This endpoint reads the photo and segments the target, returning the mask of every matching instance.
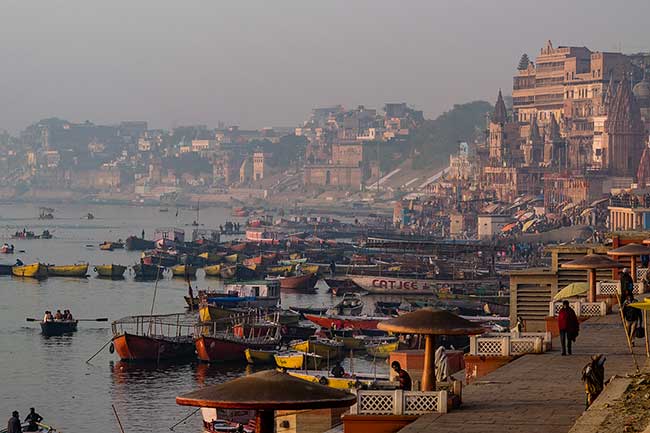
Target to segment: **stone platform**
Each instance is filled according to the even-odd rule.
[[[440,433],[485,433],[524,432],[567,433],[585,409],[585,394],[581,376],[582,369],[590,360],[592,354],[601,353],[606,356],[605,371],[606,382],[612,375],[622,375],[635,372],[633,361],[628,349],[625,335],[618,312],[602,317],[592,318],[581,324],[580,334],[573,348],[573,356],[560,356],[560,343],[556,338],[553,342],[554,350],[543,354],[528,355],[521,357],[467,386],[463,389],[463,406],[459,409],[446,414],[431,414],[423,416],[399,431],[405,433],[435,432]],[[646,362],[644,341],[637,338],[635,351],[640,368],[644,368]]]

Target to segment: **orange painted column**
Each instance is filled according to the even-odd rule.
[[[425,335],[425,344],[424,363],[422,375],[421,391],[435,391],[436,386],[435,367],[435,335]]]
[[[589,284],[589,291],[588,302],[595,302],[596,300],[596,270],[594,269],[589,269],[588,272]]]

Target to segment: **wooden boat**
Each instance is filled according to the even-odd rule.
[[[113,336],[112,342],[114,349],[122,361],[154,361],[190,358],[194,356],[194,320],[183,314],[170,314],[168,315],[136,316],[126,317],[113,322],[112,327]]]
[[[11,275],[12,273],[12,271],[13,265],[9,264],[0,264],[0,275]]]
[[[325,278],[324,280],[328,287],[331,293],[336,296],[343,296],[347,293],[361,293],[366,291],[357,285],[352,281],[348,279],[333,279]]]
[[[320,315],[326,313],[329,308],[327,307],[305,307],[291,306],[290,305],[289,310],[293,311],[302,315],[307,314]]]
[[[48,276],[69,277],[86,277],[88,269],[88,263],[80,263],[82,264],[68,265],[56,266],[52,265],[48,265],[47,270]]]
[[[315,285],[317,281],[317,277],[316,274],[311,273],[307,274],[289,277],[277,277],[280,281],[280,286],[282,290],[296,291],[307,292],[311,292],[315,291]]]
[[[293,325],[285,325],[281,327],[282,343],[288,343],[295,340],[304,340],[308,339],[313,336],[316,331],[316,328],[311,326]]]
[[[316,338],[290,344],[290,347],[294,350],[302,352],[313,353],[329,360],[340,359],[345,356],[344,345],[341,343],[336,341],[323,339],[317,339]]]
[[[112,251],[115,249],[113,243],[111,242],[106,241],[99,245],[100,249],[100,250],[107,251]]]
[[[41,321],[40,323],[42,334],[46,336],[59,336],[72,333],[77,331],[78,320],[66,320],[64,321],[49,321],[45,322]]]
[[[39,263],[35,263],[27,265],[12,266],[12,275],[19,277],[29,277],[39,279],[45,279],[48,275],[47,270],[47,266],[43,264]]]
[[[375,301],[375,312],[385,315],[393,316],[398,314],[398,310],[401,304],[401,301]]]
[[[196,277],[196,275],[198,268],[192,265],[178,265],[171,267],[172,275],[175,277]]]
[[[237,263],[239,256],[238,254],[230,254],[232,255],[228,255],[224,256],[224,260],[229,263]]]
[[[368,355],[372,357],[377,358],[385,359],[390,357],[390,353],[399,349],[399,341],[395,341],[393,342],[384,342],[376,344],[370,344],[366,345],[366,351]]]
[[[0,248],[0,253],[5,254],[13,254],[14,252],[14,247],[6,244],[1,247]]]
[[[172,253],[166,251],[156,250],[150,250],[142,253],[141,262],[148,265],[157,265],[165,267],[170,267],[174,266],[179,263],[179,258],[178,254]]]
[[[315,369],[317,370],[326,367],[327,360],[324,358],[318,355],[310,353],[295,351],[288,352],[280,353],[274,355],[274,361],[277,367],[287,369]]]
[[[273,350],[259,350],[248,348],[245,351],[245,357],[248,363],[256,365],[275,364],[275,361],[274,357],[277,352]]]
[[[142,251],[155,248],[155,242],[152,240],[148,240],[141,238],[136,237],[138,236],[129,236],[126,240],[125,245],[127,250],[137,250]]]
[[[319,265],[304,264],[306,265],[302,265],[301,268],[300,268],[303,273],[311,273],[316,274],[318,273],[320,269]]]
[[[336,314],[346,316],[357,316],[361,313],[363,309],[364,303],[360,296],[352,293],[349,293],[344,296],[342,301],[340,302],[333,308],[336,312]]]
[[[390,319],[390,317],[353,316],[339,316],[335,315],[325,316],[319,316],[306,314],[305,318],[321,327],[329,329],[331,328],[338,329],[376,329],[379,322]]]
[[[217,264],[215,265],[207,266],[203,268],[206,276],[211,277],[221,277],[221,269],[222,265],[221,264]]]
[[[108,265],[98,265],[93,268],[98,274],[99,277],[115,279],[119,279],[124,278],[124,274],[127,268],[126,266],[112,264]]]
[[[144,264],[143,263],[137,264],[132,267],[135,274],[135,278],[139,280],[153,280],[162,278],[164,270],[165,269],[161,266]]]
[[[266,268],[265,271],[267,275],[281,275],[288,274],[294,271],[294,266],[292,265],[281,265],[277,266],[271,266]]]
[[[255,279],[257,277],[257,273],[253,270],[245,266],[238,264],[228,266],[223,266],[221,269],[221,277],[224,279],[247,280]]]
[[[307,381],[317,383],[328,386],[333,388],[352,391],[361,388],[370,388],[375,381],[382,376],[381,378],[387,381],[388,377],[384,375],[356,374],[350,375],[346,375],[342,377],[333,377],[328,370],[314,371],[288,370],[287,373],[291,375]]]
[[[263,281],[253,281],[242,283],[226,284],[223,290],[215,291],[199,291],[198,297],[202,304],[206,306],[225,308],[259,308],[274,309],[278,307],[280,303],[280,289],[277,280],[265,280]],[[290,316],[287,313],[286,322],[290,323],[299,321],[299,317],[292,312]],[[286,318],[281,317],[281,320]]]
[[[349,275],[349,278],[357,285],[370,293],[389,294],[412,295],[431,295],[436,293],[436,281],[427,279],[403,278],[381,276],[361,275]]]
[[[246,359],[245,352],[248,348],[258,350],[272,350],[276,348],[279,342],[279,339],[263,336],[259,337],[245,338],[235,336],[226,332],[222,332],[221,334],[203,335],[198,336],[195,340],[195,346],[198,359],[204,362],[213,362],[240,361]]]

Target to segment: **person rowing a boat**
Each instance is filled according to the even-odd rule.
[[[54,320],[57,321],[61,321],[63,320],[63,316],[60,310],[57,310],[57,311],[54,316]]]
[[[8,421],[7,428],[7,433],[22,433],[22,428],[18,411],[13,411],[11,417]]]
[[[45,310],[45,316],[44,314],[43,322],[51,322],[55,319],[54,318],[51,312],[51,311],[47,310],[46,312]]]
[[[66,321],[73,321],[73,317],[70,311],[70,310],[65,309],[63,315],[63,320]]]
[[[25,422],[28,422],[28,425],[25,431],[39,431],[39,427],[38,423],[40,423],[43,419],[39,414],[35,412],[35,408],[31,407],[29,413],[25,419]]]

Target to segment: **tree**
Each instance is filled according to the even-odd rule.
[[[530,63],[530,60],[527,54],[525,53],[521,56],[517,69],[520,70],[526,70],[528,67]]]

